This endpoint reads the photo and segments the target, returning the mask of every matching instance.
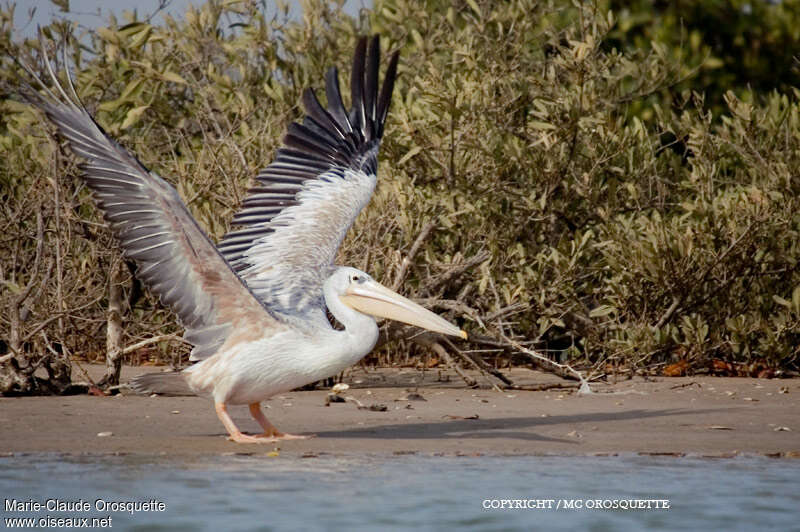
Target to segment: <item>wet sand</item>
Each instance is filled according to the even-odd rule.
[[[577,395],[574,389],[496,391],[490,388],[468,389],[457,375],[438,370],[390,369],[366,371],[356,367],[344,379],[351,387],[344,395],[356,400],[325,405],[329,390],[290,392],[263,402],[265,414],[281,431],[317,435],[312,439],[250,445],[230,443],[209,399],[198,397],[143,397],[134,395],[0,398],[0,454],[30,453],[184,455],[279,452],[283,455],[363,454],[572,455],[630,453],[719,456],[753,453],[800,459],[800,380],[694,377],[621,380],[611,384],[594,384],[594,395]],[[517,368],[508,373],[515,382],[531,386],[569,384],[553,376]],[[259,430],[244,406],[231,406],[231,415],[243,431],[255,433]],[[123,368],[123,381],[154,368]],[[359,409],[356,401],[364,406],[383,405],[386,411]],[[89,373],[97,375],[99,368],[89,368]]]

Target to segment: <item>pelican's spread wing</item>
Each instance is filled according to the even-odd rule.
[[[234,330],[262,332],[267,327],[282,326],[254,296],[232,270],[195,221],[173,187],[155,173],[148,171],[137,158],[107,135],[80,103],[68,74],[72,97],[68,96],[57,80],[49,60],[45,55],[45,59],[56,91],[46,90],[43,95],[28,86],[26,97],[31,103],[44,111],[74,152],[87,161],[80,165],[83,176],[126,256],[134,260],[138,267],[137,276],[170,308],[176,313],[186,330],[184,338],[194,345],[191,360],[199,360],[214,354],[225,342]],[[32,71],[26,68],[30,74],[45,87]]]
[[[326,75],[327,110],[323,108],[312,89],[307,89],[302,98],[307,115],[302,123],[292,123],[274,161],[256,177],[257,182],[232,223],[241,227],[228,233],[219,244],[219,249],[233,268],[265,305],[282,315],[324,316],[322,293],[323,284],[346,232],[369,201],[376,183],[377,155],[396,75],[398,52],[391,57],[382,88],[378,94],[379,43],[377,35],[370,40],[368,52],[366,37],[360,40],[355,51],[351,85],[351,111],[345,111],[340,92],[337,69],[331,68]]]

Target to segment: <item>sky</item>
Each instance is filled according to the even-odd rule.
[[[58,6],[54,4],[49,0],[18,0],[9,3],[16,3],[15,20],[15,27],[19,33],[13,37],[35,37],[37,25],[46,25],[55,18],[67,18],[89,28],[94,28],[106,23],[112,11],[117,15],[118,20],[122,20],[122,11],[136,9],[141,20],[158,10],[159,0],[137,0],[133,2],[129,0],[69,0],[69,13],[61,12]],[[161,13],[167,13],[176,18],[181,18],[190,5],[203,5],[206,0],[170,0],[168,5]],[[361,7],[368,7],[372,5],[372,0],[348,0],[345,5],[345,12],[356,15]],[[290,13],[298,17],[302,14],[299,5],[295,2]],[[28,14],[33,10],[33,18]],[[267,0],[267,4],[273,3]]]
[[[65,13],[49,0],[23,0],[16,1],[15,26],[22,36],[29,37],[35,36],[37,25],[45,25],[55,18],[67,18],[87,27],[93,28],[105,23],[112,12],[116,14],[121,20],[122,11],[137,9],[139,16],[143,18],[156,10],[159,4],[158,0],[139,0],[135,2],[128,0],[69,0],[69,13]],[[190,4],[202,4],[202,0],[172,0],[164,11],[175,17],[181,17]],[[29,13],[33,9],[33,18],[31,21]]]

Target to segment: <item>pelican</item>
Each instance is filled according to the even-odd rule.
[[[257,175],[256,183],[233,220],[234,227],[216,247],[194,219],[172,185],[144,166],[133,154],[105,133],[83,106],[67,70],[68,93],[59,82],[46,52],[44,58],[54,89],[48,89],[30,68],[24,67],[43,89],[41,93],[27,86],[27,100],[44,112],[74,153],[86,161],[80,166],[84,179],[124,253],[138,265],[137,276],[179,317],[187,343],[191,344],[190,365],[181,372],[144,375],[133,381],[132,387],[145,391],[167,387],[176,376],[196,394],[212,396],[217,414],[233,442],[256,443],[307,437],[282,433],[264,416],[259,403],[269,397],[337,374],[370,352],[379,336],[375,317],[393,319],[439,333],[467,338],[466,333],[444,319],[387,288],[359,269],[334,265],[335,254],[355,218],[368,203],[376,184],[377,156],[397,72],[398,52],[392,55],[379,93],[379,39],[360,38],[354,51],[350,112],[345,111],[335,66],[326,73],[327,110],[320,103],[313,89],[306,89],[302,99],[306,113],[304,121],[291,124],[274,161]],[[227,405],[245,404],[264,432],[256,436],[242,433],[228,414]],[[326,317],[326,308],[344,328],[335,329]]]

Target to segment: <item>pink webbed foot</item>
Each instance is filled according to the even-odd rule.
[[[265,432],[256,437],[267,439],[273,442],[284,440],[300,440],[314,437],[314,435],[299,435],[284,433],[280,431],[264,416],[259,403],[253,403],[249,405],[250,412],[253,418],[257,421],[264,431]]]
[[[268,421],[261,410],[259,403],[253,403],[249,405],[251,414],[265,432],[258,435],[250,435],[241,432],[230,417],[227,411],[227,406],[223,403],[216,403],[215,408],[218,416],[225,427],[229,434],[228,440],[238,443],[254,443],[258,444],[292,440],[300,440],[314,437],[314,435],[299,435],[283,433]]]
[[[242,433],[237,431],[236,433],[230,434],[227,439],[230,441],[237,443],[258,444],[270,443],[272,440]]]
[[[309,439],[314,437],[317,435],[308,435],[294,434],[282,433],[278,431],[274,433],[268,433],[266,432],[255,436],[256,438],[267,439],[270,441],[275,442],[285,440],[300,440]]]

